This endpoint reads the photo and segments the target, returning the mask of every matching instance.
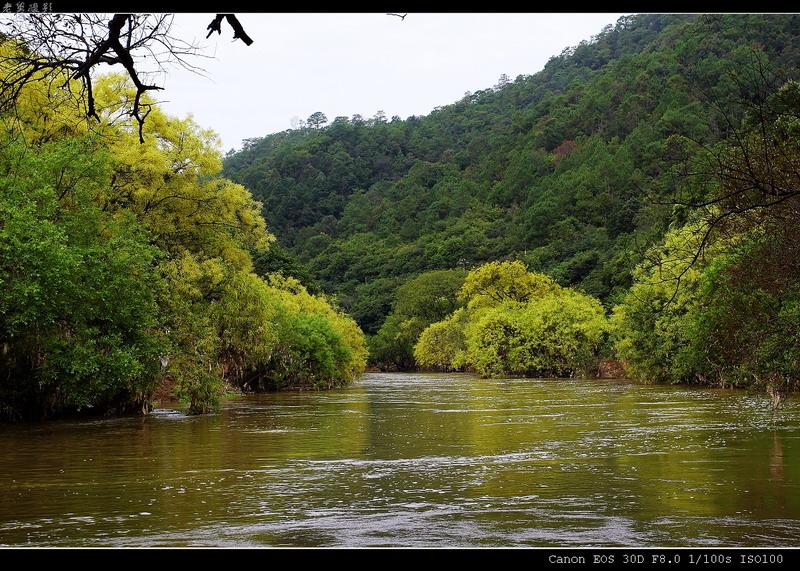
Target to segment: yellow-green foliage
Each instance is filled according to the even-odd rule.
[[[465,364],[466,341],[464,332],[466,312],[465,308],[460,308],[444,320],[432,324],[425,329],[420,336],[414,349],[414,356],[419,366],[426,368],[431,368],[444,370],[459,369]]]
[[[622,303],[614,308],[611,320],[614,347],[618,358],[624,362],[627,374],[645,381],[668,382],[682,380],[686,369],[680,365],[690,358],[689,337],[690,323],[698,302],[697,293],[702,274],[701,264],[691,264],[700,242],[704,228],[698,225],[689,225],[667,234],[662,245],[652,248],[645,262],[639,265],[633,272],[634,283]]]
[[[766,386],[778,391],[794,390],[800,383],[800,302],[796,258],[790,254],[796,243],[796,226],[776,225],[767,231],[757,226],[746,233],[717,236],[705,247],[704,254],[690,267],[706,227],[697,223],[667,233],[663,244],[651,250],[648,262],[636,268],[634,284],[621,304],[614,309],[613,320],[615,349],[630,376],[649,382],[694,383],[722,386]]]
[[[144,127],[145,144],[139,144],[137,128],[131,119],[115,123],[115,114],[124,108],[125,97],[131,96],[122,76],[110,76],[98,81],[95,96],[100,109],[102,132],[115,161],[109,193],[102,198],[110,208],[130,210],[136,213],[141,222],[156,235],[161,247],[171,252],[187,249],[206,258],[218,257],[234,265],[238,269],[251,270],[251,261],[246,249],[264,250],[274,238],[268,233],[260,212],[261,206],[244,187],[220,177],[222,165],[218,138],[212,131],[199,128],[191,118],[181,119],[167,116],[154,106],[148,115]]]
[[[598,300],[563,287],[526,304],[522,307],[502,305],[479,312],[467,328],[466,335],[468,349],[466,359],[479,373],[489,376],[517,373],[539,376],[565,376],[590,374],[606,329],[606,322],[603,309]]]
[[[0,124],[5,132],[12,128],[29,143],[40,144],[69,137],[79,137],[85,135],[90,124],[81,108],[77,95],[81,92],[82,87],[80,81],[70,81],[66,76],[46,78],[50,70],[45,69],[32,73],[30,82],[21,91],[16,103],[14,112],[5,112],[0,115]],[[17,67],[11,60],[18,52],[17,44],[12,41],[4,41],[0,37],[0,74],[5,78],[10,66]],[[19,68],[14,78],[30,72]]]
[[[460,298],[468,302],[471,308],[494,306],[498,304],[512,302],[523,304],[554,290],[557,286],[553,280],[542,274],[528,272],[524,264],[519,261],[507,262],[489,262],[470,272],[460,292]]]
[[[529,272],[521,262],[492,262],[470,272],[461,291],[461,296],[468,304],[466,309],[460,309],[445,320],[431,325],[423,332],[415,349],[416,360],[421,366],[442,369],[468,368],[486,376],[517,374],[541,376],[566,376],[591,373],[607,328],[603,307],[594,298],[570,289],[561,287],[546,276]]]
[[[126,409],[128,400],[145,409],[155,387],[163,380],[172,378],[175,395],[186,399],[192,412],[207,412],[215,407],[226,381],[248,389],[298,386],[331,387],[351,381],[364,371],[366,360],[365,338],[355,322],[324,297],[312,295],[295,280],[269,275],[266,281],[254,273],[250,252],[266,252],[274,238],[267,230],[259,204],[243,186],[222,178],[218,136],[191,121],[167,116],[145,97],[143,103],[151,106],[144,125],[144,144],[139,143],[137,123],[123,111],[133,92],[123,77],[115,75],[97,79],[94,92],[100,121],[88,120],[67,92],[49,93],[45,83],[31,83],[21,92],[15,114],[1,114],[3,144],[0,209],[8,223],[0,225],[0,252],[9,263],[0,267],[0,344],[9,348],[0,364],[14,371],[14,386],[0,384],[0,415],[16,417],[50,414],[69,408],[94,407]]]
[[[269,277],[269,287],[275,297],[280,300],[279,349],[274,357],[276,372],[270,380],[279,387],[288,384],[310,384],[317,387],[330,387],[344,384],[353,380],[364,372],[367,356],[367,350],[364,335],[353,319],[338,309],[323,296],[313,296],[295,279],[276,274]],[[286,363],[293,364],[296,369]]]

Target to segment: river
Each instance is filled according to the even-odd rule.
[[[220,414],[191,417],[163,408],[149,416],[0,426],[0,545],[54,546],[800,546],[800,400],[793,398],[774,416],[766,398],[739,391],[639,385],[613,380],[481,379],[468,375],[368,374],[348,388],[324,392],[293,392],[244,396],[227,399]]]

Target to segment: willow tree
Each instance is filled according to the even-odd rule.
[[[519,375],[560,377],[591,374],[596,367],[607,326],[604,310],[597,300],[583,293],[560,286],[547,276],[528,271],[522,262],[489,262],[468,273],[459,294],[466,307],[458,309],[445,319],[430,325],[421,334],[414,350],[415,357],[420,366],[448,370],[471,369],[485,376]]]

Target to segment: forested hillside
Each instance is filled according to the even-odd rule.
[[[600,299],[608,309],[622,299],[632,282],[632,270],[680,215],[669,202],[675,187],[675,172],[667,151],[670,136],[682,135],[706,145],[727,138],[731,130],[713,101],[738,90],[731,73],[752,67],[755,53],[764,55],[772,69],[790,76],[800,62],[800,17],[793,15],[639,15],[622,18],[590,40],[551,59],[541,72],[510,81],[503,76],[496,86],[469,95],[422,118],[338,117],[324,127],[317,116],[308,126],[248,141],[243,150],[225,157],[225,175],[245,185],[264,206],[265,219],[295,260],[288,260],[294,273],[305,271],[326,291],[334,294],[367,333],[376,333],[391,310],[398,286],[427,270],[469,269],[489,260],[520,259],[531,270],[547,274],[564,286],[573,286]]]

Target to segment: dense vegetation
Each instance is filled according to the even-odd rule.
[[[148,99],[143,144],[139,144],[139,126],[124,110],[132,89],[119,75],[96,82],[93,97],[100,121],[88,120],[69,92],[33,81],[20,93],[15,110],[0,113],[0,417],[41,417],[74,410],[116,411],[147,410],[156,390],[184,398],[193,412],[211,411],[227,385],[253,391],[298,386],[331,387],[346,383],[364,371],[368,345],[372,364],[387,370],[422,368],[475,371],[484,375],[592,375],[601,357],[617,357],[630,375],[648,381],[765,387],[777,401],[800,382],[800,273],[796,232],[800,219],[800,88],[795,81],[800,61],[800,15],[642,15],[623,18],[591,40],[552,58],[543,71],[481,91],[420,118],[338,117],[331,122],[317,112],[300,128],[255,139],[222,160],[214,134],[164,114]]]
[[[687,155],[687,169],[694,174],[685,180],[684,201],[702,210],[692,212],[689,222],[670,231],[661,244],[654,247],[635,273],[635,282],[622,304],[615,308],[617,350],[636,377],[672,382],[696,382],[722,385],[765,387],[776,403],[800,384],[800,270],[797,238],[800,219],[800,84],[791,81],[771,89],[775,79],[759,73],[759,90],[750,101],[748,113],[729,140]]]
[[[467,367],[489,374],[516,372],[562,375],[583,367],[554,357],[545,364],[521,355],[537,338],[537,324],[573,306],[578,315],[595,315],[596,306],[586,298],[552,299],[553,309],[487,308],[482,319],[470,313],[468,297],[454,298],[455,283],[442,284],[442,296],[461,304],[448,317],[430,320],[398,308],[407,293],[400,286],[433,271],[474,269],[492,261],[520,260],[533,275],[547,274],[556,284],[598,299],[608,313],[615,307],[611,339],[631,375],[650,380],[791,387],[798,379],[797,266],[777,262],[796,247],[791,239],[797,206],[795,126],[799,102],[790,96],[800,60],[800,18],[796,15],[639,15],[622,18],[592,39],[551,59],[541,72],[495,85],[422,117],[337,117],[328,125],[321,114],[301,128],[247,141],[244,149],[225,158],[225,174],[248,187],[265,205],[265,217],[292,256],[291,265],[310,273],[324,291],[332,292],[371,337],[372,363],[385,368],[410,367],[410,349],[424,329],[416,360],[426,366]],[[452,362],[470,339],[489,351],[491,331],[510,330],[519,360],[468,358]],[[764,114],[764,103],[783,91],[782,111]],[[771,146],[782,153],[780,161],[754,150]]]
[[[528,272],[523,263],[517,262],[487,263],[470,272],[458,296],[467,304],[443,320],[432,324],[421,333],[415,348],[415,357],[421,366],[448,370],[469,368],[487,376],[518,375],[537,376],[569,376],[590,374],[596,367],[607,326],[604,310],[597,300],[568,288],[561,287],[545,275]]]
[[[323,295],[311,295],[296,279],[273,272],[274,259],[281,259],[280,252],[270,257],[271,241],[259,205],[245,188],[221,177],[222,160],[215,135],[186,120],[166,116],[149,100],[144,144],[138,144],[138,126],[122,110],[133,89],[118,75],[98,80],[93,93],[101,120],[88,122],[68,90],[50,90],[47,82],[32,82],[20,93],[15,110],[0,115],[0,417],[6,419],[39,418],[72,411],[119,412],[148,410],[154,392],[159,388],[186,400],[191,412],[211,411],[227,385],[248,390],[294,386],[329,387],[348,382],[364,370],[366,355],[364,337],[357,325]],[[16,49],[7,41],[0,49]]]
[[[668,137],[681,133],[712,142],[726,135],[717,111],[702,101],[701,91],[729,90],[728,72],[749,64],[754,43],[778,66],[795,66],[800,56],[792,47],[800,29],[797,16],[688,16],[646,15],[625,18],[593,39],[550,60],[544,70],[467,96],[424,117],[388,121],[380,114],[370,119],[337,117],[327,127],[295,129],[249,141],[243,150],[225,158],[225,174],[248,187],[263,204],[266,219],[285,246],[310,268],[326,291],[334,292],[366,331],[375,334],[389,313],[395,288],[423,270],[469,267],[499,258],[518,258],[564,285],[576,285],[610,305],[625,293],[644,245],[660,239],[670,221],[671,209],[649,200],[669,191],[672,173],[663,164]]]
[[[378,332],[368,339],[370,360],[385,370],[409,370],[415,368],[414,346],[423,330],[433,323],[442,320],[463,304],[457,297],[467,275],[465,270],[455,269],[453,270],[436,270],[424,273],[408,281],[397,289],[392,312],[382,325]]]

